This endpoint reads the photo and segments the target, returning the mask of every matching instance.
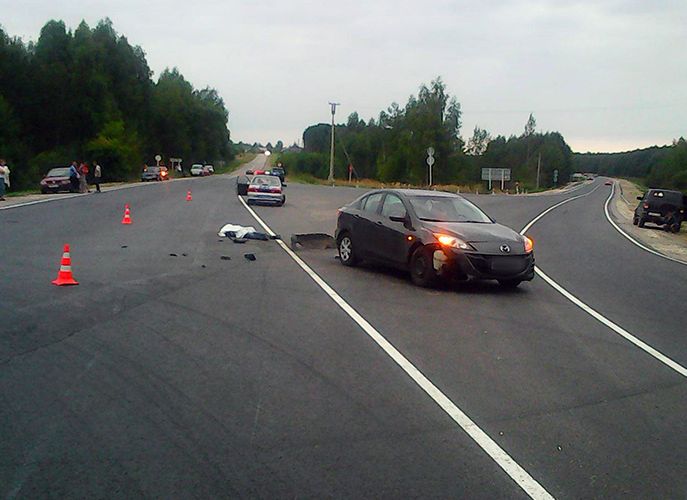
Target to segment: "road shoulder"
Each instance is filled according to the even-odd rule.
[[[681,232],[677,234],[669,233],[655,226],[650,225],[642,228],[633,225],[632,221],[636,204],[636,198],[643,193],[632,183],[623,179],[616,180],[618,188],[610,204],[610,212],[613,219],[620,228],[632,238],[662,254],[672,258],[687,262],[687,225],[683,225]]]

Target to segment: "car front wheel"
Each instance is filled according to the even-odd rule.
[[[338,245],[338,251],[340,260],[344,265],[349,266],[355,266],[358,261],[355,251],[352,239],[349,233],[345,233],[339,240]]]
[[[413,283],[422,287],[431,287],[435,285],[437,281],[437,275],[433,265],[433,252],[432,248],[426,247],[421,247],[416,250],[411,257],[410,266],[410,272]]]

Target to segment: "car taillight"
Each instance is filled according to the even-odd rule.
[[[254,186],[249,186],[248,188],[248,192],[258,192],[258,188]]]
[[[644,209],[649,209],[649,205],[648,203],[644,203],[643,206]]]
[[[167,174],[167,172],[163,172],[165,171],[161,172],[161,176],[166,176]]]
[[[279,187],[274,187],[270,189],[271,194],[272,193],[281,193],[281,188]]]

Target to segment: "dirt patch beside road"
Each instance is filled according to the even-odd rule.
[[[616,193],[611,204],[611,214],[618,225],[634,239],[651,248],[663,254],[687,263],[687,224],[683,223],[681,232],[677,234],[669,233],[660,228],[649,224],[644,228],[640,228],[632,224],[635,209],[638,202],[637,197],[644,194],[635,184],[619,178],[616,182]]]

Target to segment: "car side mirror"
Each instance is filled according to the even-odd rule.
[[[288,185],[286,183],[282,183],[282,186],[285,187]]]
[[[407,216],[390,216],[389,219],[394,222],[398,222],[405,223],[407,219]]]
[[[637,200],[641,201],[643,200],[643,196],[637,196]]]

